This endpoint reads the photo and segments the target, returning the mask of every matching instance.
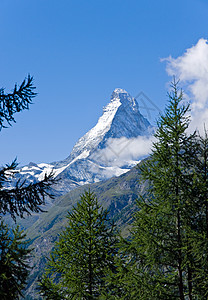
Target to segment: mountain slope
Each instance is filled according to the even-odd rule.
[[[149,137],[152,130],[150,123],[140,114],[138,103],[124,89],[115,89],[112,94],[110,102],[104,109],[103,114],[99,119],[96,125],[82,137],[78,141],[75,145],[70,155],[64,160],[58,162],[37,164],[33,163],[23,167],[16,176],[29,181],[42,180],[45,174],[53,171],[56,177],[61,179],[60,183],[55,187],[56,195],[62,195],[71,190],[81,185],[89,183],[98,182],[102,180],[121,175],[129,170],[138,163],[141,158],[138,154],[131,159],[120,159],[121,152],[118,148],[124,149],[130,140],[142,136]],[[106,150],[112,155],[110,160],[105,155]],[[124,144],[118,143],[122,137],[126,139]],[[117,141],[116,149],[114,142]],[[119,159],[119,164],[115,161]]]
[[[27,295],[32,297],[32,299],[37,299],[34,291],[35,283],[43,268],[47,257],[58,237],[58,235],[64,228],[67,222],[66,218],[67,212],[71,210],[73,205],[75,205],[79,200],[80,194],[90,187],[91,191],[95,192],[99,202],[104,208],[108,209],[110,218],[115,220],[117,225],[122,231],[124,235],[128,234],[128,228],[132,222],[134,213],[136,209],[135,201],[138,197],[139,193],[144,194],[145,192],[145,185],[139,185],[139,171],[135,166],[132,170],[118,177],[115,177],[105,181],[88,185],[82,186],[55,200],[54,205],[45,213],[41,214],[40,218],[27,230],[27,236],[31,241],[31,245],[34,249],[34,257],[32,263],[34,266],[28,284]]]
[[[110,103],[103,109],[103,115],[99,119],[97,124],[77,142],[67,160],[71,161],[75,158],[82,153],[85,153],[87,157],[92,157],[93,152],[105,147],[106,143],[109,138],[119,138],[123,137],[130,138],[149,134],[150,123],[141,115],[137,101],[128,94],[125,90],[117,88],[112,94]]]

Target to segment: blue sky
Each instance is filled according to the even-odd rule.
[[[167,62],[161,62],[160,58],[169,57],[176,58],[182,56],[187,49],[196,45],[199,39],[208,37],[208,2],[200,0],[177,1],[161,0],[91,0],[85,1],[55,0],[39,0],[31,1],[1,0],[0,21],[0,35],[1,39],[0,58],[1,71],[0,76],[0,86],[5,88],[9,92],[16,82],[20,83],[28,73],[34,76],[38,94],[29,110],[16,115],[16,123],[10,128],[2,130],[0,138],[1,142],[0,154],[1,158],[1,164],[8,163],[17,156],[20,166],[32,161],[37,163],[57,161],[67,157],[76,141],[94,125],[101,114],[103,106],[109,101],[112,91],[118,87],[125,88],[133,97],[142,91],[159,107],[163,110],[167,100],[167,83],[171,78],[167,73],[166,68]]]

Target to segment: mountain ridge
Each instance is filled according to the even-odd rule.
[[[99,119],[96,125],[77,141],[70,154],[67,158],[61,161],[49,163],[41,163],[39,164],[31,163],[21,168],[16,176],[17,179],[22,179],[28,182],[32,182],[43,179],[45,175],[53,171],[54,175],[57,179],[61,178],[61,183],[57,185],[54,189],[56,196],[60,196],[81,185],[102,181],[102,180],[121,175],[129,170],[140,161],[140,156],[133,159],[121,160],[116,165],[116,159],[118,160],[120,153],[113,148],[114,142],[126,138],[126,146],[129,140],[143,136],[147,137],[151,136],[152,131],[152,127],[147,119],[143,117],[139,110],[139,106],[136,100],[128,93],[124,89],[118,88],[112,92],[110,101],[103,110],[103,114]],[[104,152],[107,148],[113,158],[109,161]],[[125,142],[122,146],[125,147]],[[117,143],[119,148],[119,143]]]

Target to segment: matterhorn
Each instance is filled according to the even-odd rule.
[[[67,158],[61,161],[49,163],[38,163],[40,164],[31,163],[19,169],[17,176],[29,182],[43,179],[45,174],[53,171],[55,177],[61,179],[55,188],[57,195],[62,195],[78,186],[89,183],[93,183],[110,178],[114,176],[119,176],[128,171],[142,159],[141,151],[135,151],[138,149],[131,149],[131,147],[135,147],[135,143],[131,142],[140,137],[144,137],[148,139],[152,133],[152,127],[147,119],[140,113],[138,102],[123,89],[117,87],[113,92],[109,103],[104,107],[103,112],[96,125],[77,141],[70,154]],[[129,156],[125,155],[127,150],[135,154]],[[138,147],[143,148],[142,144]]]

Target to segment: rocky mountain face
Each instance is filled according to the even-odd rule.
[[[43,179],[45,174],[53,171],[56,177],[61,179],[59,183],[55,188],[57,196],[62,195],[75,188],[81,185],[97,182],[114,176],[118,176],[126,172],[139,162],[141,158],[140,155],[121,159],[121,152],[129,143],[133,139],[142,136],[148,137],[152,133],[152,128],[148,120],[144,118],[140,112],[137,101],[128,94],[125,90],[117,88],[112,94],[110,101],[104,109],[102,115],[95,126],[82,137],[78,141],[75,145],[70,155],[62,161],[50,163],[42,163],[38,164],[32,163],[21,168],[16,176],[19,178],[25,179],[29,182]]]

